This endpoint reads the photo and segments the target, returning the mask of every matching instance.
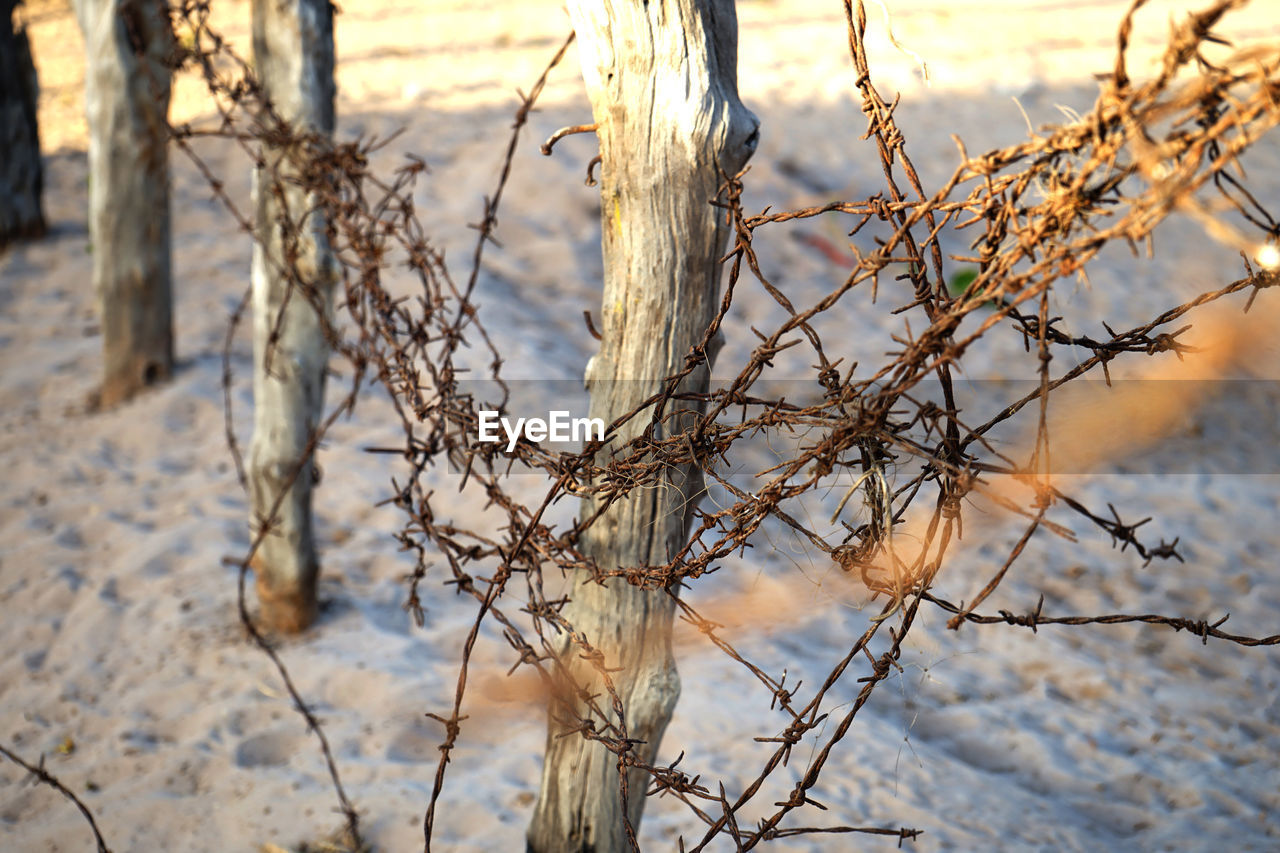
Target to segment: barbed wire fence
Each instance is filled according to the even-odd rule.
[[[1262,248],[1280,244],[1280,223],[1229,169],[1280,121],[1280,45],[1226,51],[1213,30],[1241,1],[1218,0],[1172,29],[1156,78],[1131,80],[1126,60],[1137,0],[1119,24],[1115,65],[1090,111],[1010,146],[972,155],[956,140],[962,162],[938,188],[925,188],[907,151],[907,141],[867,62],[863,3],[844,1],[849,53],[870,142],[883,168],[884,188],[864,199],[778,212],[749,213],[742,202],[748,174],[725,175],[718,204],[734,226],[720,311],[678,375],[577,453],[559,453],[523,439],[512,447],[478,440],[480,408],[460,359],[471,344],[483,351],[501,400],[483,405],[507,413],[503,358],[473,298],[519,139],[549,73],[564,57],[571,35],[518,107],[496,189],[485,202],[467,278],[456,280],[413,203],[413,187],[427,165],[414,157],[387,177],[370,168],[379,139],[338,143],[295,132],[274,114],[250,68],[210,26],[208,3],[186,0],[172,10],[178,37],[172,67],[198,69],[219,112],[213,124],[172,127],[174,144],[190,158],[243,231],[254,228],[191,143],[204,136],[231,139],[259,166],[263,139],[289,151],[292,169],[323,208],[344,281],[345,317],[324,329],[335,353],[352,367],[350,386],[310,441],[310,453],[369,381],[389,390],[405,436],[392,501],[406,519],[396,538],[415,563],[406,586],[406,607],[421,626],[429,584],[445,584],[474,599],[476,610],[462,648],[452,708],[430,710],[445,732],[422,830],[429,848],[452,754],[464,730],[473,648],[485,625],[496,625],[513,650],[514,667],[533,670],[555,712],[617,756],[621,787],[633,767],[650,776],[646,795],[675,797],[703,827],[681,850],[699,850],[724,837],[742,851],[776,839],[814,833],[865,833],[913,840],[921,831],[903,826],[792,826],[823,770],[876,690],[893,672],[923,608],[937,608],[955,631],[965,623],[1039,627],[1136,622],[1245,646],[1280,645],[1280,638],[1224,632],[1223,622],[1155,614],[1048,614],[1042,599],[1029,613],[979,611],[1035,536],[1054,536],[1068,549],[1076,538],[1055,516],[1072,514],[1146,561],[1180,559],[1179,540],[1151,542],[1113,507],[1106,513],[1054,485],[1048,407],[1059,388],[1142,356],[1194,353],[1183,336],[1210,302],[1246,312],[1280,277]],[[768,757],[736,795],[696,767],[646,765],[635,755],[607,661],[561,612],[565,600],[548,591],[561,571],[667,592],[684,620],[769,692],[759,723],[776,731]],[[810,691],[754,661],[679,592],[735,555],[745,554],[772,529],[786,530],[883,604]],[[1069,334],[1050,313],[1050,294],[1113,243],[1139,248],[1174,211],[1194,217],[1214,237],[1242,250],[1241,274],[1142,323],[1098,338]],[[666,467],[697,464],[717,499],[699,507],[688,544],[664,566],[598,566],[575,547],[609,505],[657,485]],[[765,273],[754,248],[756,234],[830,214],[851,217],[850,237],[878,228],[874,252],[854,248],[851,269],[814,304],[796,305]],[[954,377],[978,339],[1005,326],[1022,335],[1038,361],[1034,391],[983,409],[958,404]],[[944,568],[960,551],[966,503],[978,496],[1025,520],[1024,532],[986,583],[959,599],[945,590]],[[819,329],[848,306],[847,295],[868,290],[881,311],[924,319],[880,364],[847,366]],[[681,390],[746,289],[766,292],[786,318],[759,337],[746,360],[703,395]],[[249,636],[271,659],[324,756],[352,850],[364,849],[359,820],[320,722],[247,605],[245,582],[253,554],[271,527],[265,518],[247,552],[229,561],[239,569],[239,616]],[[463,529],[433,492],[432,473],[446,465],[461,473],[459,489],[487,501],[482,527]],[[767,389],[779,355],[798,346],[811,358],[810,399],[794,402]],[[788,454],[744,483],[727,472],[757,436],[795,436]],[[743,816],[802,743],[813,751],[788,795],[752,824]],[[227,437],[242,485],[246,476],[233,429],[231,340],[248,302],[247,294],[231,321],[224,354]],[[1025,410],[1036,416],[1030,446],[1000,449],[990,435]],[[562,662],[561,636],[594,668],[602,693],[577,704],[591,689]],[[546,520],[553,503],[590,495],[592,512],[561,528]],[[408,267],[421,291],[413,299],[394,295],[385,272]],[[658,429],[682,406],[701,411],[693,426],[664,439]],[[844,494],[828,527],[812,523],[819,494]],[[834,718],[824,705],[838,685],[858,684],[855,698]],[[953,263],[976,264],[977,275],[960,294],[949,287]],[[947,255],[942,235],[970,232],[970,256]],[[526,501],[528,477],[515,489],[512,472],[541,472],[541,498]],[[621,447],[610,437],[632,420],[648,427]],[[298,270],[286,270],[301,297],[319,303]],[[1050,368],[1058,352],[1079,358],[1056,377]],[[21,764],[74,800],[41,766]],[[299,230],[285,221],[286,259]]]

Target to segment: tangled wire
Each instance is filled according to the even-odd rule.
[[[397,539],[414,560],[405,605],[421,625],[427,583],[448,583],[478,605],[463,647],[452,709],[437,715],[445,730],[424,830],[429,845],[452,751],[462,731],[472,649],[485,623],[496,623],[513,650],[515,665],[537,672],[555,712],[617,756],[621,786],[632,769],[649,775],[648,792],[682,800],[706,827],[690,851],[726,835],[742,851],[769,840],[813,832],[860,832],[914,839],[919,831],[903,827],[791,827],[787,816],[812,802],[806,795],[878,686],[891,674],[923,606],[941,610],[954,630],[967,622],[1031,627],[1140,621],[1243,645],[1276,645],[1280,638],[1235,636],[1216,623],[1150,614],[1053,615],[980,611],[1034,535],[1074,536],[1053,515],[1074,513],[1147,561],[1179,559],[1178,541],[1147,541],[1136,523],[1091,508],[1053,484],[1048,412],[1050,399],[1063,385],[1141,356],[1192,351],[1182,338],[1194,309],[1247,293],[1244,310],[1279,280],[1274,265],[1249,261],[1258,248],[1280,242],[1280,224],[1229,169],[1280,120],[1280,48],[1272,43],[1210,60],[1213,30],[1240,0],[1219,0],[1174,28],[1154,79],[1134,82],[1125,63],[1137,0],[1120,26],[1115,64],[1090,111],[1011,146],[971,156],[957,139],[962,162],[940,187],[925,188],[907,152],[906,140],[866,61],[864,4],[845,0],[849,50],[866,125],[884,171],[884,189],[865,199],[781,212],[749,213],[743,206],[745,174],[725,175],[718,204],[734,228],[720,310],[680,372],[578,453],[557,453],[528,439],[507,447],[477,439],[481,407],[508,412],[502,355],[472,300],[520,133],[566,42],[520,105],[498,185],[485,205],[467,279],[456,280],[414,210],[413,185],[426,166],[415,159],[385,179],[368,165],[377,142],[338,143],[293,132],[266,104],[251,71],[209,26],[207,2],[186,2],[173,12],[180,32],[173,66],[201,68],[222,117],[213,128],[174,127],[174,142],[192,156],[243,229],[254,230],[189,144],[201,134],[234,138],[257,162],[262,142],[291,150],[293,169],[323,206],[345,286],[345,325],[327,327],[330,344],[354,369],[352,388],[311,440],[313,450],[368,377],[390,390],[405,435],[393,501],[406,517]],[[645,764],[629,739],[605,659],[563,614],[564,599],[546,591],[564,571],[671,595],[682,617],[771,693],[772,753],[735,798],[695,769]],[[679,592],[772,530],[787,530],[884,603],[816,686],[803,693],[741,652]],[[1174,211],[1196,218],[1211,236],[1244,250],[1242,275],[1139,324],[1098,338],[1069,334],[1050,313],[1050,294],[1113,243],[1139,248]],[[611,505],[658,485],[666,469],[696,465],[716,498],[697,507],[688,544],[663,565],[604,567],[578,549],[579,539]],[[888,232],[871,252],[856,249],[846,276],[812,305],[795,305],[763,271],[754,247],[758,232],[831,213],[851,217],[850,237],[876,223]],[[984,410],[958,403],[955,375],[975,343],[998,327],[1013,328],[1037,352],[1036,388]],[[1025,519],[1024,532],[986,584],[957,602],[939,588],[974,495]],[[699,395],[683,389],[744,289],[754,282],[778,304],[786,318],[759,338],[735,374]],[[879,365],[850,365],[820,337],[822,320],[837,316],[855,290],[870,291],[884,311],[924,318]],[[241,558],[241,616],[257,643],[273,656],[300,711],[321,739],[354,846],[359,846],[359,825],[320,726],[243,603],[251,552]],[[745,807],[803,742],[815,748],[790,795],[753,826],[739,820]],[[460,490],[486,500],[482,526],[463,529],[432,490],[431,472],[445,465],[461,472]],[[787,399],[767,388],[777,358],[790,348],[803,348],[813,365],[808,397]],[[728,473],[736,453],[759,436],[785,438],[789,452],[745,483]],[[463,350],[481,347],[502,400],[482,404],[464,381]],[[990,434],[1029,407],[1038,407],[1036,438],[1026,447],[1000,449]],[[586,688],[562,662],[562,636],[593,666],[606,689],[583,703]],[[408,267],[421,287],[416,299],[397,298],[383,283],[392,266]],[[548,509],[565,497],[587,498],[590,510],[567,526],[548,521]],[[853,679],[859,684],[855,700],[834,720],[821,710],[835,687]],[[808,521],[815,495],[844,494],[828,527]],[[515,471],[542,473],[541,498],[528,502],[511,480]],[[940,241],[945,232],[969,232],[970,256],[946,256]],[[702,412],[686,429],[659,430],[678,405]],[[948,286],[955,262],[978,268],[961,293]],[[645,427],[628,442],[610,440],[632,422]],[[1059,352],[1075,364],[1055,377],[1050,367]],[[240,462],[230,427],[230,360],[227,356],[228,437]]]

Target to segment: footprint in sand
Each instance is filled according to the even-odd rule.
[[[297,751],[299,744],[297,735],[284,732],[268,732],[248,738],[240,743],[235,752],[235,763],[242,768],[248,768],[286,765]]]

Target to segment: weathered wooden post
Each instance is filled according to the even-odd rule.
[[[40,237],[47,230],[42,209],[43,172],[37,120],[38,84],[26,28],[15,28],[14,13],[21,0],[0,0],[0,249],[13,240]]]
[[[86,47],[86,101],[89,129],[89,226],[93,257],[93,280],[99,298],[102,321],[104,370],[100,401],[105,407],[127,400],[142,389],[170,377],[173,367],[170,218],[167,117],[170,95],[170,61],[174,39],[164,0],[73,0]]]
[[[305,629],[315,619],[318,564],[313,532],[311,500],[314,480],[313,435],[323,416],[325,374],[330,348],[324,331],[330,315],[335,266],[327,235],[327,224],[313,194],[295,182],[301,173],[300,145],[263,143],[263,167],[255,173],[256,236],[251,270],[254,335],[254,427],[249,466],[252,532],[268,529],[253,559],[262,623],[273,629],[292,632]],[[253,35],[255,66],[266,97],[295,138],[312,132],[330,138],[334,128],[334,77],[333,14],[330,0],[253,0]]]
[[[719,259],[730,231],[723,211],[712,206],[725,173],[734,174],[744,166],[756,146],[758,121],[739,101],[736,82],[737,23],[733,0],[569,0],[600,145],[604,273],[602,345],[587,371],[592,416],[611,422],[660,389],[662,380],[683,368],[687,353],[702,339],[718,305]],[[642,591],[618,580],[602,586],[583,576],[575,584],[563,614],[604,657],[624,706],[628,736],[645,741],[639,755],[652,764],[680,691],[671,645],[674,603],[664,591]],[[552,707],[540,795],[528,835],[528,849],[537,853],[628,850],[616,757],[599,744],[564,730]],[[621,500],[585,534],[581,547],[605,569],[665,564],[686,544],[692,510],[703,489],[699,470],[686,466],[669,470],[661,487]],[[644,804],[644,773],[631,771],[625,816],[638,828]],[[594,673],[566,643],[564,662],[586,684],[594,682]],[[647,417],[633,419],[616,441],[625,442],[645,429]],[[669,435],[690,424],[693,412],[667,421],[660,434]],[[688,390],[706,389],[711,352],[707,368],[690,378]]]

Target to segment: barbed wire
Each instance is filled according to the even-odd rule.
[[[1048,482],[1046,413],[1048,394],[1075,378],[1124,356],[1191,351],[1168,326],[1200,306],[1250,288],[1254,293],[1277,283],[1274,272],[1247,269],[1246,277],[1172,308],[1150,322],[1101,340],[1066,336],[1046,313],[1051,284],[1076,274],[1111,241],[1139,245],[1172,209],[1200,210],[1193,195],[1218,174],[1280,119],[1273,100],[1278,52],[1259,48],[1214,65],[1200,53],[1219,17],[1235,4],[1220,2],[1175,30],[1158,79],[1136,88],[1118,71],[1088,115],[1015,146],[969,157],[931,197],[924,191],[889,103],[874,88],[863,45],[866,23],[861,4],[846,3],[851,54],[870,139],[877,145],[887,189],[864,201],[750,216],[742,208],[742,176],[726,176],[721,203],[734,224],[737,241],[725,259],[729,274],[721,309],[680,373],[667,379],[663,390],[608,426],[606,440],[635,417],[648,425],[640,437],[616,449],[604,465],[594,460],[603,442],[591,443],[579,455],[552,459],[536,445],[521,442],[509,456],[476,441],[474,401],[437,387],[437,440],[465,453],[461,466],[505,518],[484,530],[506,529],[504,542],[438,522],[430,490],[419,480],[399,500],[410,519],[401,540],[418,552],[444,555],[454,584],[480,602],[466,645],[452,713],[437,717],[447,728],[432,803],[439,799],[447,757],[460,732],[470,646],[486,616],[498,619],[521,664],[535,667],[551,693],[551,713],[576,718],[576,732],[617,755],[620,787],[632,767],[651,774],[650,794],[670,794],[684,801],[707,827],[694,851],[726,833],[741,851],[773,838],[814,830],[780,827],[791,812],[813,802],[806,794],[878,683],[890,675],[922,601],[937,605],[964,621],[1023,625],[1146,622],[1245,645],[1274,643],[1219,631],[1220,624],[1157,615],[1080,617],[984,616],[972,612],[997,586],[1037,529],[1064,531],[1044,517],[1053,504],[1063,504],[1145,559],[1180,559],[1177,542],[1145,543],[1134,525],[1096,513]],[[551,566],[675,594],[687,581],[714,570],[715,562],[743,550],[769,520],[782,523],[889,602],[807,702],[741,654],[686,602],[676,599],[682,616],[768,688],[788,721],[760,773],[734,801],[683,769],[643,765],[619,723],[624,717],[603,656],[560,615],[564,600],[546,598],[541,576]],[[690,543],[662,566],[598,567],[575,548],[578,538],[612,503],[658,484],[664,468],[692,463],[734,499],[727,507],[699,510]],[[812,306],[798,308],[763,273],[752,244],[761,227],[834,212],[858,217],[850,236],[872,221],[889,222],[895,230],[870,254],[853,250],[857,264],[842,284]],[[958,536],[962,501],[976,491],[1023,515],[1028,512],[990,487],[984,476],[1004,472],[1023,479],[1034,509],[1026,533],[969,608],[953,606],[928,592]],[[882,294],[880,274],[904,266],[909,290],[893,311],[923,309],[929,324],[866,379],[857,379],[824,349],[815,321],[858,285]],[[1008,323],[1039,347],[1040,388],[971,429],[960,423],[950,373],[973,343],[999,323]],[[721,329],[745,268],[789,318],[757,345],[737,378],[701,398],[677,392]],[[799,743],[824,721],[822,702],[859,656],[871,664],[856,701],[817,749],[791,796],[753,830],[737,817]],[[783,508],[829,483],[842,468],[864,484],[870,520],[833,541]],[[745,436],[800,427],[813,439],[771,470],[771,479],[752,491],[742,490],[714,468]],[[805,407],[750,392],[779,352],[807,343],[825,399]],[[1036,451],[1024,466],[984,444],[982,436],[1037,400],[1041,408]],[[964,295],[949,294],[939,234],[946,227],[983,229],[973,241],[979,273]],[[525,506],[506,493],[499,471],[512,461],[545,471],[550,483],[543,501]],[[926,488],[934,492],[934,506],[914,557],[895,546],[892,534]],[[545,509],[567,492],[592,496],[591,512],[561,533],[541,523]],[[676,402],[701,402],[707,409],[695,426],[663,440],[655,435]],[[567,672],[551,638],[562,633],[592,665],[599,681],[584,685]],[[517,576],[524,579],[521,609],[532,618],[528,637],[496,606]],[[1061,377],[1051,378],[1048,367],[1054,347],[1084,348],[1092,355]],[[889,490],[873,473],[910,459],[921,473]],[[927,375],[940,381],[942,400],[918,402],[910,396]],[[1272,217],[1262,212],[1246,219],[1262,231],[1248,246],[1278,238]],[[1133,178],[1152,175],[1154,150],[1173,166],[1144,189],[1132,191]],[[991,302],[997,305],[973,332],[957,338],[960,321]],[[916,829],[839,827],[842,832],[870,831],[914,838]],[[569,700],[596,690],[602,693],[583,716]],[[1262,206],[1239,192],[1228,200],[1244,214]],[[869,650],[877,634],[888,630],[888,647],[877,656]],[[1175,86],[1177,69],[1195,63],[1197,75]],[[411,446],[418,474],[428,469],[420,444]],[[725,422],[731,407],[756,413]],[[872,493],[877,486],[892,493],[887,503]]]
[[[724,837],[742,851],[776,839],[816,833],[865,833],[914,840],[921,830],[904,827],[790,825],[800,810],[820,805],[810,793],[879,684],[898,671],[904,643],[925,604],[949,616],[952,630],[966,623],[1023,626],[1146,623],[1241,646],[1275,646],[1280,636],[1253,637],[1220,630],[1225,622],[1157,615],[1046,616],[1042,601],[1026,614],[978,612],[1036,536],[1055,535],[1068,547],[1077,538],[1055,517],[1068,511],[1143,560],[1181,560],[1179,540],[1151,542],[1112,506],[1106,515],[1053,484],[1048,402],[1066,384],[1143,356],[1197,353],[1183,337],[1196,309],[1248,292],[1245,310],[1280,279],[1274,269],[1252,267],[1250,254],[1280,240],[1278,221],[1229,168],[1280,121],[1280,47],[1260,45],[1210,58],[1215,28],[1240,0],[1217,0],[1172,29],[1157,76],[1141,83],[1130,78],[1125,58],[1140,0],[1132,3],[1118,30],[1116,62],[1091,110],[1012,145],[971,156],[958,138],[961,165],[929,191],[912,162],[896,109],[877,89],[865,50],[867,19],[861,2],[844,1],[849,53],[866,128],[883,170],[884,188],[866,198],[794,210],[747,213],[743,200],[748,174],[725,174],[716,203],[733,227],[720,308],[680,372],[573,455],[520,438],[511,448],[478,440],[480,402],[464,382],[463,347],[478,341],[500,400],[483,404],[506,415],[511,401],[501,353],[473,299],[521,132],[550,73],[566,53],[568,39],[518,107],[495,192],[486,198],[467,277],[459,287],[413,202],[413,187],[427,164],[415,158],[383,178],[368,164],[385,139],[339,143],[293,130],[273,112],[252,72],[209,24],[208,3],[187,0],[173,10],[177,38],[172,67],[197,69],[208,85],[219,116],[205,127],[172,127],[175,145],[190,157],[240,229],[254,229],[190,142],[206,136],[233,140],[260,169],[263,143],[287,151],[290,177],[318,201],[341,272],[347,323],[323,323],[331,348],[354,368],[349,390],[315,431],[290,480],[297,477],[335,419],[353,408],[365,378],[387,389],[404,432],[404,446],[376,449],[403,457],[390,500],[406,517],[396,538],[411,560],[405,608],[422,625],[426,582],[435,579],[474,600],[450,709],[428,714],[445,728],[422,833],[429,849],[453,751],[463,730],[473,650],[483,627],[492,622],[546,691],[549,712],[616,756],[622,795],[634,770],[649,776],[645,795],[678,798],[701,825],[701,835],[678,849],[697,851]],[[767,757],[736,796],[697,770],[639,759],[607,656],[562,613],[566,599],[545,581],[552,571],[666,592],[684,621],[769,691]],[[806,692],[752,660],[679,592],[773,531],[786,531],[882,603],[823,678]],[[1244,251],[1244,276],[1165,309],[1147,322],[1100,337],[1069,334],[1049,312],[1053,285],[1076,278],[1110,244],[1140,248],[1174,211],[1191,216],[1212,236]],[[577,548],[580,537],[613,505],[660,486],[667,468],[694,464],[719,498],[697,507],[688,543],[663,565],[602,567]],[[851,244],[848,274],[810,304],[797,304],[765,272],[754,247],[757,236],[789,223],[832,214],[850,218],[849,237],[876,230],[874,251]],[[1036,354],[1036,389],[1010,402],[961,411],[953,378],[976,342],[998,327],[1014,330]],[[943,568],[975,543],[961,539],[966,504],[979,496],[1025,520],[1025,529],[995,574],[959,605],[937,592]],[[886,315],[911,314],[924,322],[904,329],[882,363],[859,366],[821,336],[853,291],[868,291]],[[688,393],[684,380],[706,362],[742,293],[757,286],[783,313],[727,378],[703,394]],[[299,713],[317,736],[354,849],[362,848],[358,811],[347,795],[321,725],[247,607],[245,582],[255,550],[273,525],[262,518],[246,554],[229,561],[239,569],[238,609],[247,633],[275,664]],[[474,529],[462,526],[432,489],[441,465],[460,472],[458,491],[483,497],[487,508]],[[793,448],[742,485],[728,463],[758,436],[794,436]],[[744,815],[803,742],[813,750],[789,793],[752,825]],[[800,350],[812,359],[808,398],[770,394],[763,380]],[[303,299],[322,304],[289,259],[306,211],[290,211],[278,226],[285,237],[283,271]],[[242,485],[247,480],[232,427],[231,341],[247,300],[234,313],[222,360],[227,436]],[[990,433],[1035,404],[1035,439],[998,450]],[[827,529],[811,521],[813,500],[832,489],[844,495]],[[581,517],[561,527],[549,520],[551,506],[566,497],[586,499]],[[977,274],[962,293],[951,293],[947,269],[953,262],[977,266]],[[392,267],[409,269],[419,293],[398,296],[384,278]],[[542,473],[541,498],[527,500],[510,478],[529,470]],[[860,686],[836,719],[824,703],[850,679]],[[941,237],[969,231],[969,255],[946,254]],[[1057,376],[1051,370],[1056,353],[1076,353],[1078,362]],[[1208,191],[1238,217],[1232,222],[1201,198]],[[569,655],[588,661],[591,681],[566,664]],[[630,442],[614,439],[630,423],[644,427]],[[686,429],[667,428],[690,410],[698,413]]]
[[[34,766],[7,748],[0,746],[0,754],[22,767],[39,782],[53,788],[74,804],[88,823],[95,839],[98,853],[111,853],[105,840],[90,809],[77,795],[46,769],[43,754]]]

